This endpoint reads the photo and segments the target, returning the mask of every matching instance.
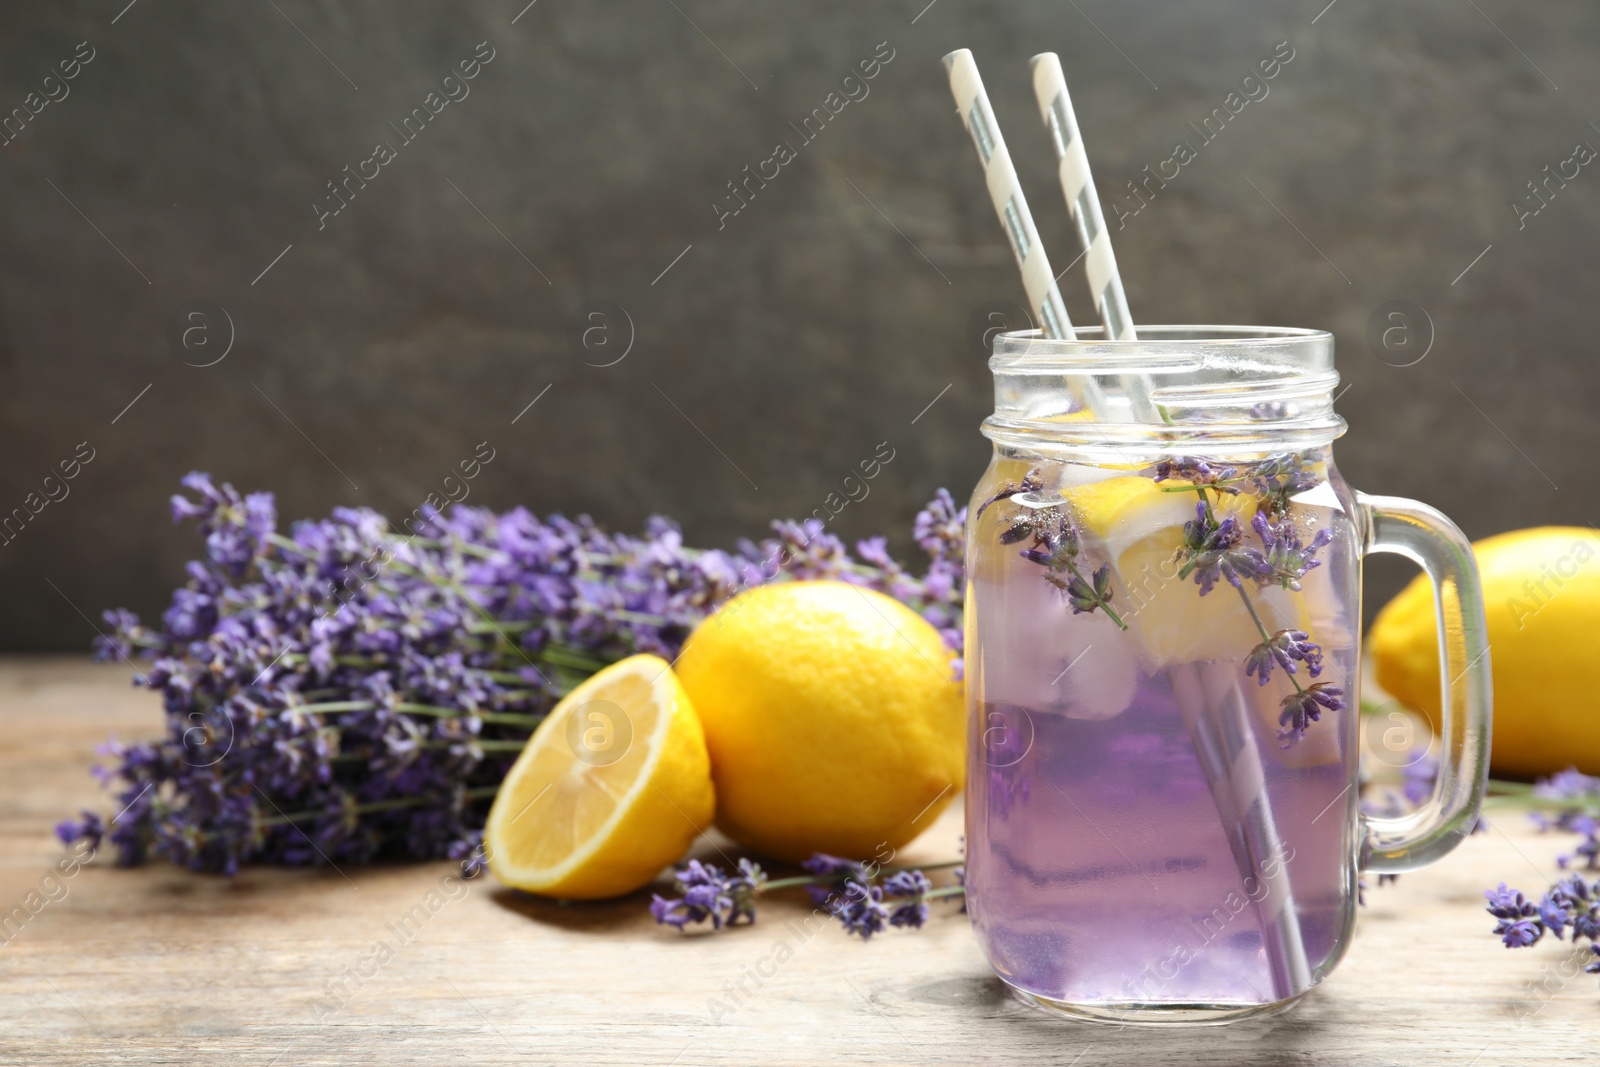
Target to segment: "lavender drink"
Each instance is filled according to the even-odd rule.
[[[1007,334],[996,344],[997,412],[984,426],[997,448],[969,508],[966,616],[970,733],[967,808],[969,912],[981,945],[999,977],[1026,1000],[1080,1017],[1133,1021],[1220,1021],[1289,1005],[1330,971],[1350,940],[1363,827],[1355,812],[1361,554],[1380,545],[1371,531],[1386,515],[1349,489],[1333,463],[1330,442],[1344,427],[1331,410],[1331,343],[1312,331],[1281,331],[1295,340],[1259,356],[1237,339],[1215,366],[1195,350],[1150,363],[1165,424],[1139,427],[1125,413],[1092,417],[1072,403],[1063,378],[1092,369],[1106,381],[1127,365],[1117,344],[1045,341]],[[1481,767],[1435,798],[1436,825],[1389,850],[1386,870],[1400,866],[1419,840],[1438,854],[1455,843]],[[1417,539],[1404,548],[1417,559],[1436,548]],[[1476,695],[1471,685],[1456,694],[1470,716]],[[1458,651],[1465,672],[1470,634]]]

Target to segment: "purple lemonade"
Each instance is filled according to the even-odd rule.
[[[1206,459],[1123,455],[1117,463],[1070,462],[1001,448],[973,497],[968,530],[967,673],[971,717],[967,803],[969,906],[974,927],[996,972],[1022,996],[1080,1014],[1116,1018],[1154,1008],[1210,1019],[1294,999],[1326,974],[1344,950],[1353,918],[1356,715],[1351,705],[1358,672],[1359,570],[1353,499],[1325,448]]]

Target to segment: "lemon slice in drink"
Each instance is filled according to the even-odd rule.
[[[499,789],[484,828],[485,849],[491,870],[505,885],[557,898],[596,899],[621,895],[646,885],[665,867],[679,859],[714,816],[714,794],[708,754],[700,722],[670,665],[656,656],[636,655],[602,670],[563,698],[536,730]]]

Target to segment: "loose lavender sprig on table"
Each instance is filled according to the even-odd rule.
[[[1570,873],[1553,883],[1536,903],[1504,882],[1485,892],[1486,910],[1497,920],[1492,932],[1508,948],[1523,948],[1539,943],[1547,934],[1563,941],[1570,929],[1572,943],[1587,939],[1595,957],[1584,970],[1600,975],[1600,878],[1589,882],[1581,873]],[[1491,788],[1499,793],[1496,799],[1512,802],[1527,802],[1554,807],[1554,812],[1536,811],[1529,813],[1541,830],[1574,832],[1584,839],[1574,851],[1558,857],[1560,867],[1600,871],[1600,842],[1597,838],[1596,814],[1600,814],[1600,779],[1569,769],[1528,787],[1515,783],[1490,782]]]
[[[929,918],[929,901],[965,895],[962,861],[957,860],[915,868],[881,868],[874,862],[861,862],[818,853],[800,864],[809,874],[771,881],[757,864],[742,858],[737,863],[737,873],[725,873],[721,867],[694,860],[674,872],[674,887],[681,897],[654,895],[649,909],[658,923],[684,930],[689,926],[709,923],[714,931],[739,922],[753,923],[756,918],[755,897],[769,891],[805,887],[815,904],[841,923],[847,932],[867,940],[888,928],[920,928]],[[958,884],[936,889],[924,871],[954,867]]]
[[[512,759],[557,699],[595,670],[638,651],[674,658],[693,626],[740,589],[776,580],[834,578],[895,595],[929,620],[959,653],[964,513],[943,490],[917,519],[915,536],[932,561],[917,577],[888,558],[881,540],[862,543],[857,558],[817,520],[773,523],[773,537],[729,551],[688,549],[673,522],[653,517],[641,537],[605,532],[588,519],[454,506],[448,515],[426,508],[401,532],[372,510],[343,508],[280,534],[271,493],[245,494],[196,472],[182,480],[190,495],[173,497],[174,519],[196,521],[207,546],[158,624],[146,625],[126,610],[105,613],[111,631],[96,642],[98,658],[134,665],[137,683],[164,694],[167,735],[158,741],[105,746],[115,765],[98,773],[114,793],[117,814],[108,822],[92,811],[57,827],[63,841],[110,839],[123,866],[159,856],[194,869],[232,874],[245,862],[303,865],[362,863],[381,855],[472,860],[488,805]]]
[[[1600,870],[1600,778],[1585,775],[1572,768],[1536,782],[1528,794],[1530,800],[1555,807],[1555,812],[1535,811],[1529,815],[1542,832],[1566,832],[1579,835],[1580,841],[1572,851],[1558,856],[1557,863],[1562,869],[1575,868],[1592,871]]]

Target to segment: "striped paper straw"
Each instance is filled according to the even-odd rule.
[[[1276,826],[1250,712],[1240,688],[1237,669],[1231,664],[1211,662],[1200,666],[1202,689],[1211,727],[1227,769],[1225,777],[1238,809],[1238,831],[1249,859],[1244,875],[1256,877],[1267,889],[1255,905],[1262,924],[1267,960],[1276,997],[1283,1000],[1307,990],[1313,984],[1288,871],[1285,866],[1289,853]]]
[[[1060,182],[1084,255],[1091,293],[1108,340],[1137,340],[1136,332],[1087,157],[1058,55],[1046,52],[1032,58],[1034,92],[1057,157]],[[1137,420],[1151,422],[1163,421],[1149,399],[1151,384],[1145,375],[1123,375],[1121,382]]]
[[[1259,921],[1274,998],[1283,1001],[1306,991],[1313,984],[1285,861],[1285,847],[1273,817],[1247,708],[1237,690],[1233,665],[1215,663],[1170,666],[1166,672],[1182,719],[1186,725],[1241,878],[1252,880],[1266,892],[1244,890],[1252,900]]]
[[[943,57],[959,114],[972,138],[985,172],[986,182],[995,211],[1007,236],[1020,270],[1031,309],[1038,314],[1044,336],[1059,339],[1075,339],[1072,326],[993,111],[971,51],[963,48]],[[1077,399],[1102,419],[1105,413],[1104,398],[1096,382],[1088,376],[1074,376]]]

